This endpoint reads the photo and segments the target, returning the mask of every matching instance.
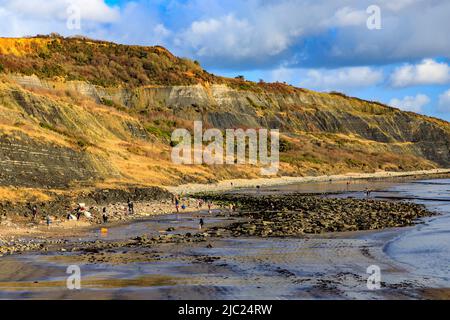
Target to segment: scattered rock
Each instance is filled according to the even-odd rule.
[[[302,236],[306,234],[315,234],[327,232],[356,231],[361,230],[371,230],[392,227],[401,227],[416,224],[418,218],[435,215],[435,213],[426,210],[424,206],[408,202],[379,201],[375,200],[358,199],[328,198],[316,196],[297,194],[271,195],[216,194],[218,195],[209,195],[209,199],[220,203],[224,205],[231,204],[237,205],[238,211],[235,213],[249,221],[245,222],[236,222],[227,227],[233,236],[254,236],[269,237]],[[217,230],[212,230],[208,232],[212,236],[217,236]]]

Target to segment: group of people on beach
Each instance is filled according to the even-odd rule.
[[[84,205],[78,204],[75,209],[68,213],[67,218],[69,220],[80,220],[83,214],[88,217],[91,215],[85,209]],[[175,210],[177,214],[180,213],[180,207],[184,212],[187,208],[186,202],[190,203],[190,201],[182,195],[174,194],[172,201],[175,206]],[[109,223],[109,216],[107,206],[102,208],[101,216],[103,224]],[[134,205],[133,201],[129,198],[127,202],[127,214],[131,215],[135,215]],[[32,221],[35,222],[37,218],[38,214],[38,208],[36,204],[31,207]],[[197,202],[197,209],[202,209],[205,203],[204,199],[199,199]],[[206,203],[208,209],[208,213],[211,214],[212,212],[212,203],[209,199]],[[365,188],[364,193],[368,199],[373,191],[368,188]],[[50,216],[47,214],[45,218],[46,223],[49,228],[52,222]],[[205,223],[202,217],[199,221],[199,229],[202,230]],[[229,207],[230,212],[234,212],[236,208],[234,204],[230,204]],[[256,188],[258,194],[261,187],[258,185]],[[348,180],[347,185],[347,190],[349,190],[350,183]]]
[[[127,214],[130,215],[134,215],[135,211],[134,210],[134,202],[130,199],[128,199],[127,202]],[[102,220],[104,224],[108,223],[109,217],[106,207],[103,207],[102,212]]]
[[[179,195],[174,193],[172,201],[175,207],[176,214],[180,213],[180,207],[183,211],[187,209],[187,205],[184,203],[189,203],[190,205],[190,201],[184,197],[183,198],[183,194]],[[200,210],[201,209],[202,209],[205,203],[204,199],[199,199],[196,203],[196,208]],[[211,214],[212,212],[212,203],[209,199],[206,203],[208,208],[208,213]],[[202,217],[199,221],[199,229],[202,230],[205,223]]]
[[[33,205],[31,209],[32,213],[32,221],[35,223],[38,215],[38,209],[37,205]],[[46,224],[48,228],[50,226],[52,221],[51,220],[50,216],[47,214],[45,218]]]
[[[188,202],[191,203],[187,199],[183,197],[183,195],[180,196],[176,194],[174,196],[173,194],[173,199],[172,201],[175,206],[175,210],[177,214],[178,213],[180,212],[180,207],[182,210],[186,210],[188,206],[184,203]],[[203,206],[205,202],[203,199],[199,199],[197,202],[197,209],[201,209]],[[212,202],[211,201],[207,201],[207,204],[209,213],[211,213]],[[180,205],[181,203],[181,207]]]
[[[74,209],[68,211],[66,218],[68,220],[75,220],[79,221],[83,215],[89,218],[92,216],[85,208],[84,204],[78,203]],[[32,221],[36,223],[39,213],[38,206],[35,204],[30,207],[31,213]],[[127,214],[132,215],[135,213],[133,200],[128,199],[127,204]],[[108,223],[109,217],[106,207],[102,207],[102,221],[104,224]],[[45,219],[47,226],[50,226],[52,222],[50,215],[46,213]]]

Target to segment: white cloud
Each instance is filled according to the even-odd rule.
[[[450,44],[448,40],[450,0],[379,0],[378,4],[382,10],[382,30],[371,31],[366,28],[365,21],[369,16],[365,11],[368,6],[373,4],[373,0],[337,0],[333,1],[319,0],[190,0],[150,1],[144,0],[120,1],[120,6],[108,6],[105,0],[0,0],[0,28],[2,36],[19,36],[57,32],[67,36],[77,32],[91,37],[127,43],[142,44],[160,44],[166,46],[177,54],[201,60],[207,68],[241,70],[255,68],[268,70],[287,62],[286,68],[323,68],[388,64],[433,57],[450,58]],[[79,5],[82,12],[82,30],[72,32],[67,30],[65,22],[69,1]]]
[[[209,11],[205,9],[199,14],[194,14],[194,19],[187,27],[181,28],[177,42],[178,49],[186,55],[198,55],[207,65],[240,68],[244,65],[255,65],[266,68],[288,61],[293,68],[308,67],[322,67],[384,64],[428,57],[450,57],[450,44],[448,38],[450,2],[443,0],[426,1],[422,0],[380,0],[378,4],[382,11],[382,30],[367,30],[366,22],[369,15],[366,11],[367,7],[373,4],[373,0],[338,0],[334,1],[316,0],[252,0],[244,1],[230,0],[221,5],[216,1],[191,0],[189,9],[202,7],[199,3],[207,3],[215,8]],[[237,26],[242,23],[242,28]]]
[[[0,0],[0,24],[1,36],[10,37],[15,37],[30,36],[38,34],[48,34],[55,32],[68,36],[68,35],[81,34],[98,38],[105,38],[106,24],[113,24],[119,22],[121,15],[119,7],[110,7],[102,0],[56,0],[50,1],[28,0]],[[79,6],[81,17],[81,30],[75,29],[68,29],[67,25],[67,21],[74,12],[69,10],[72,5]]]
[[[295,70],[290,68],[283,67],[279,67],[279,68],[272,70],[270,76],[270,81],[275,82],[291,82],[295,74]]]
[[[347,68],[343,68],[330,70],[320,69],[307,70],[305,80],[299,82],[301,86],[322,90],[337,90],[343,88],[351,88],[372,86],[378,84],[383,81],[383,72],[369,67],[351,67]]]
[[[349,1],[326,2],[322,1],[288,0],[276,1],[272,0],[258,1],[260,0],[238,1],[229,1],[224,4],[223,12],[211,16],[209,12],[204,12],[186,27],[179,31],[175,41],[177,48],[185,54],[198,56],[204,60],[213,60],[221,64],[241,62],[252,64],[265,64],[288,52],[291,48],[311,35],[318,35],[329,28],[344,26],[353,26],[365,24],[365,7],[360,5],[357,10],[342,4]],[[301,55],[299,48],[294,55]],[[191,1],[196,4],[202,1]],[[290,58],[295,61],[295,57]],[[188,7],[192,10],[192,6]]]
[[[444,113],[450,112],[450,89],[446,91],[439,96],[438,111]]]
[[[388,0],[382,0],[381,2],[382,6],[387,8],[393,11],[399,11],[415,4],[417,4],[427,0],[394,0],[396,1]]]
[[[263,54],[270,56],[276,55],[287,49],[291,43],[289,35],[275,30],[268,32],[260,31],[246,19],[240,19],[231,14],[217,18],[213,18],[205,20],[194,21],[189,28],[180,34],[175,40],[175,44],[180,47],[187,48],[191,48],[196,56],[203,57],[219,57],[224,56],[232,59],[251,58]]]
[[[399,99],[395,98],[390,101],[389,104],[390,105],[397,108],[402,109],[400,110],[410,111],[418,113],[422,112],[422,108],[428,104],[430,103],[430,98],[426,95],[422,94],[418,94],[415,96],[407,96],[402,99]]]
[[[166,28],[163,24],[157,24],[154,28],[153,30],[156,36],[157,35],[161,37],[161,38],[165,38],[171,35],[171,31]]]
[[[444,84],[450,81],[450,68],[448,64],[436,62],[435,60],[429,59],[424,59],[419,64],[413,65],[409,64],[396,68],[391,76],[391,84],[395,87],[404,87],[416,85],[423,85]]]
[[[82,20],[104,23],[116,21],[119,17],[119,11],[118,7],[110,7],[102,0],[54,0],[50,1],[32,0],[4,0],[0,2],[4,9],[13,13],[17,16],[21,16],[30,19],[48,19],[65,20],[68,16],[67,10],[71,5],[80,8]]]
[[[367,17],[368,17],[365,10],[359,10],[349,7],[344,7],[338,10],[335,14],[330,22],[330,25],[335,26],[355,26],[366,25]]]

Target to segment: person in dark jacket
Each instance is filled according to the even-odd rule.
[[[36,205],[35,204],[32,208],[32,217],[33,221],[36,221],[37,216],[38,212],[38,209]]]
[[[108,221],[108,216],[106,207],[103,207],[102,214],[103,223],[106,224]]]

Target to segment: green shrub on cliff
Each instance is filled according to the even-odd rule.
[[[155,126],[149,125],[147,125],[146,128],[147,132],[153,135],[158,138],[160,138],[168,142],[171,140],[171,131],[160,128]]]
[[[292,150],[293,146],[289,141],[281,137],[280,136],[279,145],[279,151],[282,152],[286,152]]]
[[[102,98],[101,101],[101,103],[107,106],[113,107],[114,106],[114,102],[111,100],[106,98]]]

